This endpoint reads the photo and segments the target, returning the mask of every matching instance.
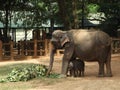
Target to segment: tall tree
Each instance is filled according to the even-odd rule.
[[[24,0],[11,0],[13,1],[9,0],[0,0],[0,12],[2,13],[0,13],[2,17],[1,16],[0,20],[3,24],[4,28],[3,33],[3,40],[4,42],[8,42],[9,41],[9,37],[8,36],[9,30],[10,28],[9,27],[11,19],[11,12],[14,8],[15,11],[18,7],[20,8],[19,4],[20,5],[23,7],[21,8],[25,8],[25,4],[24,3],[27,1],[27,0],[24,2]],[[22,6],[24,5],[24,7]]]
[[[59,8],[59,14],[62,19],[64,26],[65,30],[67,30],[71,29],[71,27],[70,18],[68,14],[69,14],[66,0],[57,0]]]
[[[73,17],[73,28],[77,29],[78,27],[79,29],[78,16],[77,9],[77,5],[78,1],[77,3],[78,0],[72,0],[72,5]]]
[[[100,7],[100,11],[104,13],[105,15],[104,21],[102,23],[101,27],[104,31],[108,33],[112,36],[117,36],[117,29],[120,28],[120,16],[119,18],[120,14],[120,1],[118,0],[109,0],[111,1],[107,0],[108,1],[104,0],[104,2],[101,2],[99,3]]]

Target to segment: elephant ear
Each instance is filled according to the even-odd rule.
[[[70,40],[67,34],[66,34],[62,35],[62,36],[60,40],[62,48],[65,44],[65,43],[70,42]]]

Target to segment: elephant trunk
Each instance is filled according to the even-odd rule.
[[[49,67],[46,75],[49,75],[52,69],[54,60],[54,54],[56,49],[54,48],[53,44],[51,44],[50,57]]]

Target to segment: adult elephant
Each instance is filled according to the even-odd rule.
[[[73,30],[67,31],[57,30],[52,33],[52,37],[51,42],[52,45],[50,55],[50,61],[49,68],[47,74],[49,74],[52,69],[53,64],[54,60],[54,54],[56,50],[56,49],[61,48],[61,47],[65,49],[63,58],[62,62],[62,66],[61,75],[65,76],[67,75],[67,71],[68,65],[70,60],[76,57],[80,58],[81,60],[90,61],[97,61],[99,65],[99,71],[98,76],[102,77],[104,76],[112,77],[111,66],[111,38],[105,33],[99,30],[91,30],[79,29],[77,30]],[[106,75],[105,75],[104,70],[104,63],[106,66]]]

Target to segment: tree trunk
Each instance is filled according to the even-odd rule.
[[[4,37],[8,38],[7,37],[8,25],[8,20],[9,12],[7,4],[5,10],[6,11],[5,14],[6,12],[5,21],[5,30],[3,31],[4,35]]]
[[[85,29],[84,28],[84,2],[86,1],[82,0],[82,15],[81,28]]]
[[[50,25],[52,31],[54,28],[54,19],[51,15],[50,21]]]
[[[79,28],[78,18],[77,11],[77,0],[72,0],[72,5],[73,17],[73,28],[75,29]]]
[[[65,31],[66,30],[67,30],[71,29],[71,25],[70,20],[68,14],[68,8],[66,4],[66,1],[64,0],[57,0],[59,8],[60,16],[64,24]]]

